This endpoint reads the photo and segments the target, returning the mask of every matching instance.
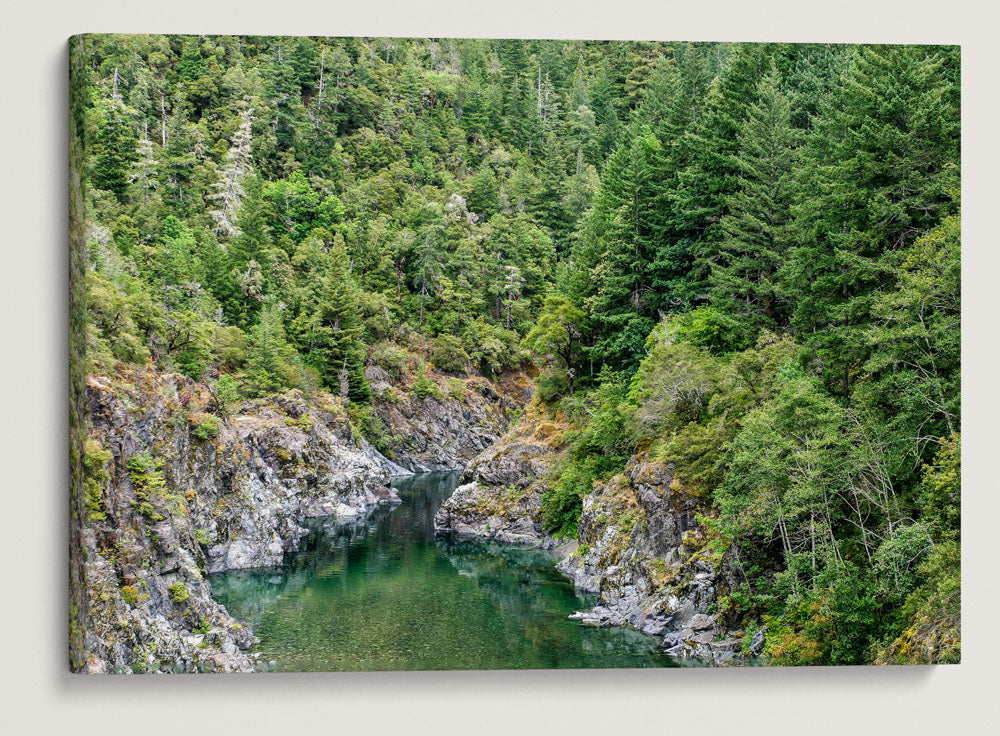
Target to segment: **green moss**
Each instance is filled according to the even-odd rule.
[[[308,432],[313,428],[313,420],[308,414],[304,414],[297,419],[294,419],[290,417],[286,417],[284,421],[287,426],[293,426],[298,427]]]
[[[87,440],[84,446],[83,464],[84,472],[83,478],[85,502],[87,516],[90,521],[102,521],[107,518],[103,505],[103,499],[102,495],[104,484],[109,480],[110,476],[104,468],[111,458],[111,452],[104,449],[96,440]]]
[[[136,606],[139,601],[139,594],[132,585],[124,585],[119,590],[121,597],[131,606]]]

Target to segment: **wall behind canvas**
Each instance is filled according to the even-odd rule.
[[[996,199],[997,152],[991,140],[998,114],[992,34],[1000,17],[984,3],[866,2],[852,0],[813,7],[775,0],[741,5],[652,2],[491,2],[482,7],[443,2],[322,3],[289,0],[279,6],[177,0],[167,5],[136,5],[100,0],[70,5],[47,0],[7,10],[10,33],[3,47],[5,174],[3,178],[2,296],[5,316],[3,453],[6,472],[2,515],[5,565],[3,618],[5,721],[15,733],[206,732],[268,733],[280,729],[517,732],[658,729],[751,733],[873,731],[977,733],[997,717],[991,624],[998,601],[990,540],[1000,511],[990,462],[998,401],[990,383],[996,359],[992,274],[1000,272],[990,215]],[[74,678],[65,673],[66,548],[65,531],[66,313],[66,37],[82,31],[138,32],[148,30],[172,32],[443,36],[497,36],[962,43],[964,83],[965,395],[970,398],[965,421],[964,663],[958,667],[824,670],[567,672],[291,675],[268,678]]]

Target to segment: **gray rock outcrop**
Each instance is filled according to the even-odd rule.
[[[213,403],[205,388],[180,375],[125,370],[115,377],[91,377],[87,387],[89,429],[88,516],[85,533],[88,604],[87,669],[94,672],[176,671],[250,671],[258,666],[252,650],[254,634],[212,599],[207,575],[225,570],[279,565],[307,533],[301,521],[316,516],[362,517],[378,505],[399,502],[388,481],[394,465],[353,433],[340,401],[324,393],[307,402],[299,391],[290,391],[274,398],[244,402],[223,422],[205,412]]]
[[[588,610],[575,613],[572,617],[585,624],[597,626],[628,626],[663,638],[665,651],[680,658],[696,658],[711,664],[729,664],[741,649],[741,641],[710,613],[721,591],[733,582],[724,552],[718,551],[709,538],[710,533],[698,520],[699,515],[712,513],[707,501],[686,491],[674,477],[671,465],[651,460],[645,452],[631,458],[624,471],[599,485],[585,498],[578,528],[579,548],[559,563],[558,568],[572,577],[580,590],[600,594],[599,604]]]
[[[461,475],[463,483],[442,505],[435,516],[434,523],[436,532],[464,537],[475,537],[509,543],[552,549],[558,544],[544,529],[541,519],[541,498],[546,489],[546,474],[554,458],[562,452],[562,428],[548,418],[538,403],[532,402],[520,422],[495,443],[472,459]]]

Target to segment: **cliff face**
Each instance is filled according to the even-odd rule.
[[[468,537],[479,537],[509,543],[551,548],[557,544],[544,530],[540,517],[541,498],[547,488],[546,476],[551,465],[562,453],[562,425],[548,419],[539,404],[532,402],[527,406],[520,422],[495,443],[473,459],[466,467],[462,476],[463,483],[442,505],[434,519],[436,531]]]
[[[253,632],[214,601],[207,575],[225,570],[280,565],[307,532],[300,522],[312,516],[359,521],[378,505],[399,502],[389,478],[413,470],[457,468],[501,436],[524,397],[516,379],[505,389],[482,379],[469,379],[421,400],[403,391],[397,401],[375,404],[394,439],[396,463],[383,456],[353,429],[341,400],[324,392],[309,398],[294,390],[271,398],[241,402],[223,421],[208,387],[180,375],[122,368],[114,376],[92,376],[86,384],[85,401],[87,437],[83,454],[83,517],[76,525],[83,541],[86,634],[80,668],[90,672],[251,671],[258,668]]]
[[[733,575],[725,548],[702,521],[714,513],[707,502],[676,483],[670,464],[651,460],[646,452],[632,457],[623,472],[596,486],[584,499],[578,527],[579,545],[557,565],[583,591],[600,595],[597,606],[573,615],[584,624],[598,626],[628,626],[663,638],[665,650],[678,657],[695,657],[716,664],[728,663],[743,649],[739,632],[732,632],[711,613],[717,600],[731,585]],[[462,484],[435,515],[435,528],[439,532],[549,548],[558,544],[543,529],[540,516],[541,503],[553,465],[559,463],[564,453],[561,440],[565,426],[548,418],[542,407],[530,403],[522,420],[494,445],[475,458],[466,469]]]
[[[124,371],[115,377],[92,377],[87,385],[88,437],[85,454],[87,518],[84,530],[88,608],[87,669],[92,672],[171,671],[246,671],[254,669],[253,634],[212,600],[207,574],[224,570],[280,564],[306,532],[299,522],[310,516],[358,517],[380,504],[399,500],[389,486],[388,462],[352,432],[339,399],[323,394],[308,402],[295,390],[271,399],[245,402],[224,422],[204,413],[213,403],[205,388],[180,375]]]
[[[375,401],[375,411],[392,436],[388,453],[394,462],[411,472],[450,471],[461,469],[503,435],[516,413],[531,395],[522,376],[510,377],[504,385],[497,385],[481,378],[459,379],[431,375],[430,379],[434,384],[434,394],[420,398],[406,387],[393,387],[391,377],[384,372],[368,373],[375,394],[393,399]]]
[[[595,626],[626,625],[664,638],[664,648],[674,656],[698,658],[718,664],[729,662],[741,649],[742,642],[710,613],[719,595],[729,587],[732,576],[724,547],[702,521],[713,512],[705,500],[689,493],[674,479],[671,465],[651,460],[645,452],[632,457],[623,472],[596,486],[584,500],[578,528],[579,548],[559,564],[560,569],[572,576],[580,589],[601,595],[596,607],[574,615],[580,621]]]

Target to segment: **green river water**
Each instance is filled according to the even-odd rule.
[[[554,569],[555,558],[549,553],[496,544],[453,542],[435,537],[432,516],[457,485],[458,473],[428,473],[395,480],[403,504],[379,509],[361,523],[314,520],[299,552],[283,568],[225,573],[211,577],[216,598],[236,617],[250,623],[261,642],[259,648],[272,668],[282,671],[669,667],[679,664],[658,651],[658,639],[628,629],[583,627],[566,616],[595,602],[575,592],[571,581]]]

